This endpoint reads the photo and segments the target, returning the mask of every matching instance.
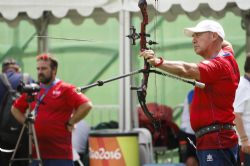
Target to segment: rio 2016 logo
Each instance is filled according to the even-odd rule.
[[[90,148],[89,149],[89,155],[91,159],[109,160],[112,159],[117,160],[121,159],[122,154],[121,153],[119,148],[115,149],[117,150],[111,151],[107,151],[103,148],[99,148],[98,150],[94,150]]]

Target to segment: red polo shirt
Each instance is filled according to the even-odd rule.
[[[71,136],[71,132],[66,130],[65,124],[69,119],[73,111],[77,109],[80,105],[89,101],[87,97],[82,94],[76,94],[75,87],[62,81],[59,81],[53,86],[49,89],[38,108],[37,116],[34,123],[40,151],[42,159],[72,159],[72,151]],[[28,108],[28,104],[26,101],[26,94],[23,94],[13,105],[23,113]],[[46,90],[42,87],[41,90],[35,98],[38,99]],[[35,100],[31,105],[33,111],[35,106],[36,102]]]
[[[196,131],[201,128],[213,124],[233,124],[234,119],[235,117],[233,111],[233,103],[240,76],[238,66],[234,57],[233,50],[229,47],[225,47],[220,52],[215,58],[209,60],[205,60],[199,63],[198,65],[200,73],[200,81],[206,84],[205,89],[195,88],[194,97],[192,102],[190,115],[191,123],[192,128]],[[226,148],[230,148],[237,144],[237,136],[235,132],[231,130],[221,130],[223,131],[210,133],[203,136],[197,139],[197,149],[211,149]]]

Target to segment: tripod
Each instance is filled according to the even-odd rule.
[[[28,102],[29,106],[28,110],[26,112],[26,118],[22,128],[16,144],[15,149],[10,160],[9,166],[12,166],[13,162],[16,161],[24,161],[28,160],[30,165],[33,162],[31,161],[37,160],[39,164],[39,166],[42,166],[42,161],[41,159],[39,150],[38,145],[36,134],[34,126],[34,121],[33,114],[32,116],[30,109],[31,111],[31,104],[34,100],[34,95],[31,93],[26,93],[28,94],[26,100]],[[28,133],[29,149],[28,158],[14,158],[18,149],[19,145],[20,147],[20,142],[23,135],[26,127],[28,128]],[[34,142],[34,144],[37,156],[37,159],[33,159],[32,156],[32,142]]]

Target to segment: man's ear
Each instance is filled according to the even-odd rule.
[[[54,70],[52,71],[55,76],[56,76],[57,72],[57,68],[51,70]]]
[[[221,39],[219,35],[215,32],[213,32],[213,40],[217,40],[218,38]]]

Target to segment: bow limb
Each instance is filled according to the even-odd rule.
[[[160,122],[155,119],[153,115],[148,109],[146,104],[146,100],[148,81],[149,74],[150,68],[150,64],[146,61],[148,60],[144,59],[144,69],[142,82],[140,87],[137,91],[137,94],[140,105],[142,109],[145,114],[150,120],[153,124],[155,129],[158,129],[160,126]],[[146,37],[148,36],[150,36],[146,34],[146,26],[148,23],[147,4],[146,0],[139,0],[139,1],[138,5],[142,14],[143,19],[141,23],[140,40],[140,50],[142,51],[148,49],[147,46],[147,41]]]
[[[141,90],[143,89],[138,89],[137,92],[138,99],[141,107],[144,113],[151,122],[156,130],[158,130],[160,127],[160,121],[158,121],[158,120],[154,118],[153,114],[149,111],[146,104],[146,100],[145,97],[147,97],[143,94],[146,94]]]

